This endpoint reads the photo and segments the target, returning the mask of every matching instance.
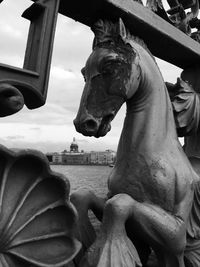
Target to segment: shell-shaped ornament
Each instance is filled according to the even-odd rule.
[[[41,153],[33,150],[11,151],[1,146],[0,149],[0,266],[7,267],[28,267],[32,266],[51,267],[57,267],[64,266],[73,259],[80,249],[80,244],[74,237],[74,230],[76,223],[76,213],[69,200],[69,182],[63,179],[62,175],[52,172],[50,169],[47,158]]]

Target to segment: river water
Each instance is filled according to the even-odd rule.
[[[51,169],[56,172],[58,172],[65,175],[68,179],[70,183],[71,187],[71,193],[76,190],[80,188],[86,187],[90,189],[95,192],[97,196],[104,197],[106,197],[107,191],[107,179],[112,169],[113,168],[111,168],[107,166],[87,166],[83,165],[79,166],[75,165],[74,166],[68,165],[51,165]],[[100,224],[91,212],[89,214],[90,219],[97,233],[100,226]],[[158,267],[156,261],[154,254],[151,254],[150,258],[148,262],[148,267]],[[68,267],[75,267],[73,263],[70,263]]]
[[[63,174],[67,177],[70,183],[71,187],[70,194],[76,190],[82,188],[87,188],[91,190],[98,196],[104,198],[106,198],[107,192],[108,192],[107,187],[107,180],[110,172],[113,169],[108,166],[99,166],[77,165],[51,165],[51,169],[56,172]],[[89,212],[89,216],[92,224],[97,232],[98,230],[100,225],[98,221],[95,217],[92,212]]]
[[[108,166],[102,166],[74,165],[51,165],[51,169],[57,172],[64,174],[68,179],[70,183],[71,187],[71,192],[72,192],[80,188],[88,188],[95,192],[98,196],[103,197],[105,197],[107,193],[107,179],[112,169]]]

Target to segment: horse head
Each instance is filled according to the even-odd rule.
[[[139,84],[140,70],[137,63],[137,53],[129,43],[129,38],[130,34],[126,29],[121,19],[116,23],[99,20],[92,28],[95,35],[93,46],[93,50],[87,61],[85,67],[81,70],[85,80],[85,85],[80,104],[79,110],[76,118],[74,122],[77,131],[87,136],[93,136],[98,137],[106,135],[111,128],[111,122],[122,105],[126,101],[136,92]]]

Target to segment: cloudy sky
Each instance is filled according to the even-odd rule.
[[[74,136],[79,144],[79,148],[86,151],[111,149],[116,150],[125,114],[125,105],[120,111],[113,122],[111,131],[105,137],[98,139],[91,137],[85,137],[75,131],[73,124],[73,119],[75,118],[84,84],[84,81],[80,71],[91,51],[91,47],[93,38],[93,34],[89,28],[59,14],[55,39],[47,100],[45,106],[35,110],[29,110],[25,107],[18,113],[14,115],[0,119],[0,143],[9,147],[33,148],[38,149],[44,152],[61,151],[68,148]],[[0,6],[0,62],[15,66],[22,67],[29,22],[21,17],[22,12],[33,3],[28,0],[4,0]],[[157,60],[166,81],[175,82],[181,70],[173,66],[162,61]]]

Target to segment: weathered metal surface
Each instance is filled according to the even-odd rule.
[[[0,117],[4,117],[10,115],[11,115],[17,112],[21,109],[22,109],[24,104],[24,100],[23,96],[17,88],[10,85],[11,84],[6,84],[2,83],[1,85],[0,83]]]
[[[93,50],[87,61],[83,72],[85,80],[85,86],[81,99],[78,113],[74,122],[77,131],[86,136],[92,136],[99,137],[104,136],[111,130],[111,123],[121,106],[125,101],[127,106],[126,115],[118,147],[115,165],[108,178],[108,199],[103,210],[103,221],[98,238],[87,254],[89,264],[79,266],[96,266],[100,267],[117,266],[147,266],[150,248],[154,250],[158,256],[159,266],[184,267],[184,255],[189,263],[185,266],[200,266],[200,260],[199,256],[200,250],[199,221],[200,207],[199,203],[200,195],[200,179],[194,171],[181,146],[178,140],[172,107],[162,75],[152,55],[142,40],[130,34],[121,20],[115,23],[107,20],[100,20],[91,27],[95,34],[95,38],[93,42]],[[190,122],[195,108],[191,100],[183,102],[184,111],[188,108],[189,130],[197,126]],[[191,80],[196,77],[187,72],[182,76]],[[184,83],[180,86],[184,89],[184,101],[186,97],[185,92],[190,90]],[[131,246],[126,232],[133,243],[135,247]],[[179,102],[176,110],[180,110],[181,102]],[[139,263],[136,249],[139,255],[142,265]],[[125,257],[127,250],[130,257]],[[93,203],[87,206],[95,207]],[[198,102],[195,107],[199,108]],[[126,222],[126,231],[124,227]]]
[[[32,150],[12,151],[0,145],[0,213],[1,217],[0,224],[0,266],[19,266],[23,267],[27,266],[56,267],[61,267],[68,263],[77,254],[80,249],[80,244],[74,237],[74,233],[76,222],[76,214],[74,209],[69,200],[69,181],[64,181],[62,175],[56,174],[51,171],[46,157],[41,153]]]
[[[185,68],[189,66],[200,62],[200,44],[193,40],[185,34],[157,15],[147,8],[132,0],[84,0],[86,1],[79,0],[67,1],[61,0],[59,11],[62,14],[87,25],[90,26],[100,18],[105,18],[114,19],[121,17],[131,32],[143,39],[151,51],[155,56],[160,58],[182,68]]]
[[[5,84],[13,86],[19,90],[22,94],[24,98],[26,104],[28,108],[36,108],[44,104],[46,99],[49,78],[52,50],[56,23],[59,4],[59,0],[56,1],[52,0],[45,1],[43,0],[39,0],[24,12],[23,17],[30,21],[30,26],[24,63],[24,68],[19,68],[3,64],[0,64],[0,80],[1,88]]]

